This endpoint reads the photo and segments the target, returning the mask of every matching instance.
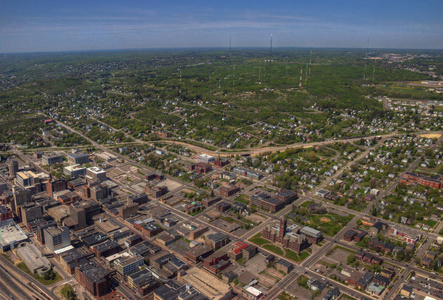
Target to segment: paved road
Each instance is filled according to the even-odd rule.
[[[35,294],[25,288],[23,283],[20,284],[21,281],[19,280],[4,267],[0,264],[0,293],[3,297],[7,299],[27,300],[31,300],[35,299],[31,296]]]
[[[230,156],[233,155],[253,155],[253,156],[265,153],[270,152],[282,151],[287,149],[301,147],[306,148],[342,142],[352,142],[359,141],[361,138],[366,139],[372,139],[381,135],[374,135],[372,136],[359,137],[353,138],[332,140],[328,140],[320,142],[308,143],[296,143],[288,145],[283,146],[279,146],[267,147],[255,149],[244,149],[233,151],[224,151],[222,152],[209,150],[205,148],[197,146],[181,141],[174,141],[166,139],[154,142],[152,141],[147,142],[139,140],[133,143],[143,143],[147,144],[158,143],[163,143],[174,144],[184,146],[190,149],[200,153],[204,153],[214,155]],[[98,144],[86,137],[81,133],[75,130],[70,127],[59,121],[56,121],[56,123],[61,125],[78,134],[84,137],[89,141],[95,146],[99,145]],[[418,131],[413,134],[439,134],[443,133],[443,131]],[[404,135],[395,132],[390,134],[382,135],[383,138],[385,138]],[[107,126],[113,128],[109,124],[103,123]],[[40,113],[42,114],[47,116],[46,114]],[[211,147],[215,147],[212,144]],[[112,128],[116,130],[118,129]]]
[[[356,226],[356,220],[367,214],[375,203],[384,196],[391,192],[399,182],[400,175],[388,188],[371,203],[361,213],[338,206],[326,202],[322,202],[325,206],[354,214],[356,217],[340,230],[338,234],[331,238],[328,238],[326,242],[317,253],[313,254],[304,261],[291,273],[283,279],[272,289],[266,294],[266,299],[272,299],[280,292],[290,285],[295,284],[294,282],[299,275],[305,272],[311,276],[319,276],[310,269],[317,261],[338,243],[340,243],[343,234]],[[334,176],[323,182],[307,195],[300,198],[293,204],[298,205],[307,200],[316,200],[311,197],[319,190],[325,187],[330,179],[336,178],[346,170],[348,170],[352,164],[365,156],[379,144],[377,144],[363,152],[359,156],[337,172]],[[292,210],[292,206],[289,206],[273,215],[269,214],[269,219],[249,231],[239,238],[238,238],[227,232],[233,241],[241,239],[246,240],[262,230],[267,225],[273,221],[288,213]],[[311,147],[317,145],[321,145],[340,142],[339,140],[334,140],[317,143],[307,144],[296,144],[279,147],[270,147],[244,152],[235,152],[235,154],[258,154],[264,152],[282,150],[295,147]],[[96,147],[106,152],[109,152],[144,169],[149,169],[149,168],[110,150],[86,137],[81,133],[58,121],[55,121],[60,125],[84,137]],[[220,230],[210,224],[199,219],[190,216],[165,204],[159,202],[157,203],[172,211],[187,221],[192,220],[215,230]],[[199,152],[215,154],[208,150],[181,142],[171,141],[161,141],[176,144],[182,144],[189,148],[197,148]],[[341,289],[349,290],[350,293],[359,294],[359,292],[342,285]],[[412,170],[418,163],[420,158],[415,159],[417,160],[405,171]],[[434,239],[437,234],[427,233],[423,233]],[[349,142],[360,140],[360,138],[341,140]],[[397,136],[398,134],[384,135],[382,141],[388,137],[393,136]],[[190,183],[180,182],[188,187],[195,188]],[[135,192],[131,187],[124,185],[126,189]],[[387,221],[387,223],[394,224],[399,227],[401,225]],[[176,178],[169,178],[175,181],[181,181]],[[408,270],[415,270],[415,267],[409,267]],[[264,252],[268,251],[259,247]],[[374,137],[367,137],[372,139]]]
[[[27,293],[34,293],[38,295],[43,292],[47,295],[49,299],[54,300],[60,299],[54,294],[45,286],[27,274],[22,271],[11,264],[2,256],[0,256],[0,269],[3,269],[8,275],[10,279],[14,280],[15,283],[20,285],[19,291]],[[32,288],[28,284],[30,281],[36,287],[31,289]]]

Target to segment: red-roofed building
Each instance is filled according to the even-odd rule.
[[[233,245],[233,249],[229,252],[229,256],[231,260],[232,261],[236,261],[241,258],[242,258],[243,249],[246,249],[248,246],[249,245],[245,243],[240,241],[238,242],[237,242]]]

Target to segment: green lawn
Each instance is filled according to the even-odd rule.
[[[257,234],[248,240],[260,246],[264,245],[265,244],[269,243],[271,242],[261,237],[262,235],[262,233],[259,233]]]
[[[286,252],[285,257],[296,262],[298,262],[302,261],[308,257],[309,257],[310,253],[306,251],[306,250],[300,253],[299,255],[293,251],[289,250],[290,249],[285,249]]]
[[[368,248],[368,240],[367,238],[363,238],[362,240],[356,243],[356,246],[363,248]]]
[[[250,201],[248,200],[248,196],[243,194],[244,195],[241,195],[235,198],[234,201],[240,202],[248,205],[250,204]]]
[[[54,271],[54,272],[56,275],[54,279],[46,280],[42,277],[41,277],[37,274],[33,274],[23,262],[19,264],[18,263],[17,267],[32,277],[33,277],[38,281],[44,285],[50,285],[55,283],[63,279],[58,273]]]
[[[431,226],[431,228],[434,228],[437,223],[437,221],[431,220],[424,220],[423,223],[427,225]]]
[[[299,206],[304,207],[306,208],[309,204],[315,203],[312,201],[306,201],[304,202]]]
[[[271,244],[267,244],[263,245],[263,247],[264,248],[278,255],[282,255],[284,254],[282,249],[281,248]]]
[[[317,215],[311,216],[311,223],[309,226],[321,231],[326,234],[330,236],[334,236],[347,224],[355,217],[354,215],[342,216],[331,212],[326,215]],[[320,220],[325,217],[331,221],[325,222]]]
[[[299,256],[301,261],[302,261],[308,257],[309,257],[310,253],[309,253],[305,251],[301,252]]]
[[[290,295],[285,292],[282,292],[278,297],[279,300],[296,300],[297,298]]]
[[[294,252],[290,250],[286,249],[286,252],[285,257],[296,262],[299,262],[300,260],[300,258],[297,253]]]
[[[188,213],[188,215],[193,216],[194,216],[198,214],[204,210],[205,209],[202,209],[193,213]]]

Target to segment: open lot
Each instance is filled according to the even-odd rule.
[[[173,192],[183,186],[182,184],[176,181],[170,180],[171,179],[167,179],[163,181],[162,181],[157,184],[157,186],[165,186],[167,187],[169,192]]]

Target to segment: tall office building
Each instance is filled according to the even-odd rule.
[[[21,219],[21,215],[20,206],[31,201],[31,191],[27,189],[16,186],[14,186],[13,189],[13,199],[11,207],[15,214]]]
[[[66,227],[48,227],[44,229],[44,234],[45,244],[48,249],[53,252],[54,251],[68,246],[71,244],[70,237],[70,232],[68,228]]]
[[[17,173],[19,169],[19,166],[17,161],[15,160],[13,160],[8,163],[8,166],[10,177],[15,178]]]

